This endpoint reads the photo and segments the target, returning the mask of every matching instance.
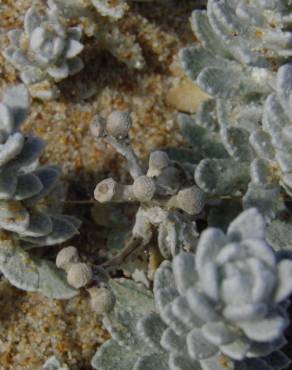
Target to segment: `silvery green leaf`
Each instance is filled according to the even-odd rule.
[[[163,150],[168,156],[170,160],[181,163],[189,163],[194,164],[198,162],[201,158],[201,154],[200,153],[196,153],[191,149],[186,148],[166,147],[168,148],[163,148]]]
[[[14,194],[14,198],[17,200],[24,200],[33,196],[37,194],[43,189],[43,185],[39,178],[35,174],[31,173],[26,173],[28,174],[19,175],[17,178],[17,184],[15,188]]]
[[[227,61],[226,66],[222,66],[221,68],[209,66],[204,68],[200,73],[196,81],[200,87],[210,95],[214,97],[226,98],[230,98],[234,94],[238,94],[243,77],[241,69],[231,64],[231,62],[229,66]]]
[[[69,59],[76,57],[84,48],[83,44],[82,44],[78,41],[74,39],[69,39],[66,50],[66,57]]]
[[[172,311],[175,317],[181,321],[183,322],[183,324],[189,328],[197,327],[201,327],[203,323],[203,321],[192,311],[189,303],[186,297],[182,296],[178,296],[172,303]]]
[[[22,72],[21,72],[20,76],[23,82],[27,85],[35,84],[36,83],[42,81],[45,77],[45,75],[40,69],[33,66],[29,66]]]
[[[247,163],[234,161],[233,159],[203,159],[196,168],[195,173],[195,179],[198,186],[206,193],[220,195],[230,195],[240,191],[244,191],[249,181],[249,167]]]
[[[186,356],[184,355],[186,354],[179,355],[171,353],[169,357],[168,366],[169,366],[169,370],[193,370],[194,368],[194,363],[199,366],[199,363],[192,360]]]
[[[216,100],[214,99],[210,99],[202,102],[199,106],[197,110],[196,114],[194,118],[198,125],[199,125],[207,129],[212,131],[216,131],[218,124],[216,117]]]
[[[252,208],[245,211],[238,216],[230,225],[227,233],[229,240],[236,241],[240,241],[246,239],[254,239],[252,238],[260,239],[264,239],[265,222],[263,217],[260,213],[256,208]]]
[[[45,144],[44,140],[40,138],[36,137],[33,137],[29,136],[31,137],[26,137],[20,154],[12,160],[9,164],[9,166],[14,167],[17,169],[22,167],[31,165],[34,162],[38,159],[40,155],[43,151]]]
[[[217,132],[214,132],[208,128],[203,127],[196,122],[191,116],[184,114],[179,114],[178,119],[179,125],[182,132],[187,141],[191,144],[195,153],[196,158],[198,158],[196,162],[205,157],[225,158],[229,156],[221,141]]]
[[[255,321],[245,322],[240,322],[240,326],[243,330],[246,336],[251,339],[259,342],[263,342],[272,341],[279,337],[280,334],[285,330],[288,325],[288,319],[276,312],[272,312],[263,319],[260,319]]]
[[[232,342],[236,339],[236,333],[229,328],[224,322],[207,322],[202,328],[202,332],[205,338],[210,342],[218,346],[231,343]]]
[[[132,370],[154,370],[152,369],[168,370],[169,368],[167,362],[166,356],[162,357],[161,355],[155,354],[151,354],[149,355],[145,355],[139,358],[137,362],[135,364]]]
[[[192,288],[187,291],[186,297],[190,307],[194,314],[204,321],[216,321],[220,319],[219,315],[217,313],[212,305],[212,302],[203,294],[198,292],[195,288]]]
[[[277,215],[277,213],[285,209],[285,207],[280,187],[276,186],[272,188],[266,189],[259,185],[252,183],[250,183],[247,191],[242,200],[244,209],[250,208],[254,207],[257,208],[267,221],[274,219]]]
[[[38,290],[39,284],[39,277],[38,270],[35,264],[28,254],[19,247],[13,245],[8,248],[1,248],[0,255],[0,269],[3,274],[11,283],[13,285],[20,289],[28,291],[34,291]]]
[[[278,284],[277,288],[275,292],[274,300],[278,303],[283,301],[291,295],[292,291],[292,286],[291,282],[292,276],[292,260],[283,260],[278,263],[277,267],[278,271]]]
[[[38,169],[34,171],[34,175],[38,178],[42,186],[41,190],[35,195],[30,197],[31,198],[27,200],[26,204],[31,205],[35,204],[38,201],[43,198],[50,193],[57,183],[60,178],[61,173],[59,168],[55,166],[45,166],[47,167],[38,168]]]
[[[199,74],[206,65],[216,68],[220,68],[220,67],[224,68],[224,59],[216,56],[210,52],[206,50],[199,46],[195,46],[193,47],[189,47],[181,50],[179,56],[181,63],[187,74],[192,80],[196,80]]]
[[[30,104],[30,97],[28,91],[24,85],[18,85],[7,89],[6,89],[3,95],[3,103],[9,107],[12,110],[14,119],[14,130],[18,129],[23,122],[26,117],[28,113],[28,109]]]
[[[187,340],[187,344],[188,352],[191,358],[195,360],[200,360],[208,358],[214,356],[218,353],[218,348],[219,347],[215,346],[205,339],[200,329],[194,329],[188,333],[186,340]]]
[[[162,309],[158,307],[158,303],[157,306],[158,308],[162,319],[176,334],[185,336],[187,333],[189,329],[187,324],[185,324],[181,317],[177,317],[174,312],[172,303],[171,303],[162,308]],[[155,296],[155,300],[157,303],[157,296]]]
[[[259,186],[266,188],[272,185],[274,187],[276,186],[278,182],[277,173],[276,174],[274,170],[273,172],[273,167],[275,166],[275,162],[259,158],[255,158],[251,163],[250,168],[250,174],[252,182]]]
[[[14,127],[14,120],[13,111],[6,105],[2,103],[0,103],[0,123],[1,129],[7,132],[11,133]]]
[[[171,267],[171,263],[168,261],[163,261],[160,266],[155,275],[154,286],[154,292],[157,290],[175,286],[175,284],[173,272]]]
[[[133,347],[128,348],[124,346],[120,346],[118,343],[113,340],[110,340],[103,343],[92,359],[91,364],[94,369],[103,370],[114,370],[112,369],[127,370],[132,369],[138,359],[138,355],[135,350],[137,348]]]
[[[222,140],[226,149],[232,158],[236,160],[243,161],[251,161],[254,156],[253,152],[249,144],[249,135],[248,131],[242,128],[236,127],[230,127],[221,129]]]
[[[48,74],[52,77],[57,81],[62,81],[60,80],[64,79],[69,76],[69,68],[67,63],[63,63],[62,65],[55,66],[48,68]]]
[[[211,27],[206,13],[206,11],[194,10],[191,16],[190,20],[192,29],[197,37],[204,47],[204,48],[215,51],[220,54],[228,54],[224,45],[214,32]]]
[[[147,343],[147,345],[152,346],[155,348],[160,346],[161,334],[166,328],[166,326],[161,319],[159,315],[159,314],[153,312],[139,320],[137,323],[137,332],[141,339]]]
[[[172,329],[168,328],[163,332],[160,343],[161,344],[163,348],[170,352],[178,355],[182,353],[186,350],[186,347],[185,338],[182,336],[177,335]]]
[[[259,157],[264,159],[271,160],[272,160],[274,156],[273,155],[274,150],[271,141],[270,137],[268,133],[262,130],[258,130],[253,132],[250,136],[250,142],[253,148],[256,152]]]
[[[52,223],[52,231],[48,234],[44,236],[36,237],[25,236],[20,235],[21,239],[22,239],[30,243],[35,244],[39,246],[46,246],[53,245],[64,242],[69,239],[76,234],[78,234],[78,230],[73,223],[62,217],[62,215],[49,215]]]
[[[275,158],[280,169],[282,173],[287,174],[291,173],[292,171],[292,153],[287,153],[280,151],[276,151]]]
[[[286,64],[279,68],[277,76],[277,93],[285,110],[285,112],[290,119],[292,118],[292,112],[290,104],[291,104],[292,84],[292,65],[290,64]],[[289,33],[287,33],[290,40],[290,45],[292,42],[292,36],[290,31]],[[291,44],[290,47],[291,49]]]
[[[61,270],[56,268],[55,264],[49,261],[41,260],[34,260],[37,267],[39,276],[38,291],[44,295],[50,298],[59,299],[69,299],[75,296],[79,293],[76,289],[72,288],[67,282],[66,274]]]
[[[268,242],[272,245],[275,250],[280,250],[286,248],[290,249],[291,248],[292,228],[291,220],[288,215],[288,220],[282,219],[276,219],[271,222],[268,226],[266,230],[266,238]]]
[[[15,192],[18,182],[18,180],[14,172],[8,169],[2,172],[0,178],[0,199],[11,199],[13,195]]]
[[[10,135],[7,140],[4,144],[0,144],[0,166],[4,165],[12,159],[16,157],[22,151],[25,144],[23,135],[20,133],[16,132],[16,133]]]
[[[38,13],[37,12],[34,7],[31,7],[26,13],[24,19],[24,28],[26,32],[30,35],[34,29],[38,27],[40,25],[41,21],[41,20]]]
[[[44,213],[32,213],[34,214],[30,214],[29,224],[26,230],[20,233],[22,237],[36,237],[36,238],[45,236],[51,233],[53,228],[53,224],[50,217]]]
[[[214,228],[209,228],[202,232],[198,245],[196,253],[196,267],[198,271],[204,268],[205,264],[215,259],[220,251],[221,251],[225,244],[227,244],[227,239],[224,233],[220,229]]]
[[[230,358],[239,361],[243,360],[251,345],[249,340],[245,337],[240,337],[230,344],[222,345],[220,347],[221,352]]]
[[[262,120],[264,129],[270,134],[272,144],[275,148],[289,152],[291,149],[290,145],[286,142],[282,134],[282,129],[286,126],[287,122],[287,117],[284,112],[283,109],[275,94],[272,94],[267,97],[264,107],[263,116]]]
[[[194,256],[188,253],[183,252],[178,255],[174,257],[173,262],[174,277],[177,289],[181,295],[182,294],[186,293],[187,289],[193,286],[197,279],[197,273],[195,270],[195,260]]]

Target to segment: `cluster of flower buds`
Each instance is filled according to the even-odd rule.
[[[69,284],[73,287],[77,289],[84,287],[90,283],[93,278],[93,274],[92,270],[88,264],[81,262],[77,249],[73,246],[68,246],[70,247],[63,248],[58,254],[56,258],[56,266],[64,270],[67,274],[67,280]]]
[[[131,185],[119,183],[112,178],[108,178],[97,184],[94,193],[95,198],[99,203],[117,202],[136,202],[140,204],[132,234],[142,240],[142,244],[146,245],[151,240],[153,227],[158,230],[159,247],[164,257],[169,258],[181,249],[188,250],[193,247],[194,238],[197,234],[195,225],[190,216],[198,215],[202,210],[205,204],[205,195],[195,184],[190,182],[185,170],[178,164],[170,159],[166,153],[160,150],[155,151],[150,154],[147,170],[143,165],[130,144],[129,133],[132,123],[130,115],[125,112],[113,111],[106,120],[98,115],[92,125],[92,133],[98,140],[102,140],[109,144],[120,154],[126,158],[129,172],[133,180]],[[174,237],[168,237],[170,232]]]

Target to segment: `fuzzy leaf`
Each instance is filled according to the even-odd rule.
[[[241,162],[237,162],[231,159],[205,159],[200,162],[195,171],[195,179],[197,184],[201,189],[210,194],[223,195],[230,195],[245,189],[249,180],[249,168],[247,164]]]

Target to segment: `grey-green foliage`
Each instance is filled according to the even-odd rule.
[[[101,50],[106,49],[113,55],[131,68],[140,69],[144,67],[145,63],[141,48],[136,37],[128,32],[124,32],[118,21],[127,16],[127,12],[129,8],[128,4],[123,0],[118,0],[113,3],[106,0],[93,0],[89,1],[81,0],[49,0],[50,4],[58,9],[64,17],[70,21],[81,23],[85,33],[89,37],[95,37]]]
[[[200,86],[212,96],[222,98],[247,98],[251,96],[267,94],[271,90],[274,72],[278,66],[287,62],[292,55],[291,14],[291,0],[253,0],[249,1],[235,0],[208,0],[207,11],[194,11],[191,18],[191,25],[200,42],[200,45],[181,50],[181,59],[188,76],[197,81]]]
[[[278,351],[285,343],[283,333],[288,324],[286,301],[292,290],[291,278],[292,268],[292,261],[276,254],[264,239],[264,219],[255,208],[242,213],[230,224],[226,236],[220,229],[208,228],[202,233],[198,246],[196,255],[182,253],[175,257],[172,263],[164,262],[156,273],[154,287],[155,303],[163,322],[167,325],[160,342],[169,353],[169,369],[190,369],[196,365],[203,369],[223,369],[224,365],[219,358],[223,355],[234,361],[234,369],[280,369],[289,363],[288,359]],[[270,358],[280,358],[277,366],[271,364]],[[189,367],[180,364],[183,358]],[[233,368],[229,362],[229,368]]]
[[[110,333],[112,338],[100,347],[92,360],[92,367],[99,370],[129,370],[133,369],[138,370],[152,370],[157,367],[162,370],[168,370],[166,361],[161,362],[161,358],[167,354],[165,352],[159,344],[159,335],[161,331],[166,325],[160,324],[161,320],[158,321],[160,325],[154,328],[153,335],[155,342],[150,342],[146,343],[141,336],[140,329],[138,324],[139,320],[150,314],[152,318],[158,316],[155,312],[153,294],[145,288],[130,280],[120,279],[109,281],[108,286],[114,293],[116,298],[116,303],[113,311],[105,315],[103,321],[106,328]]]
[[[28,113],[29,103],[29,94],[24,85],[19,85],[5,91],[0,107],[0,220],[1,241],[0,246],[0,270],[11,283],[21,289],[32,291],[40,291],[46,295],[58,298],[68,298],[76,294],[76,291],[68,286],[61,272],[50,262],[32,257],[25,251],[34,247],[43,247],[60,243],[68,239],[78,232],[79,221],[73,217],[56,213],[50,203],[53,199],[52,195],[59,183],[61,171],[57,166],[40,166],[38,160],[43,151],[45,143],[42,139],[31,135],[26,135],[21,132],[21,126]]]
[[[194,119],[184,115],[180,118],[181,128],[193,146],[198,159],[195,174],[196,183],[206,192],[217,195],[240,196],[245,195],[243,201],[244,207],[257,206],[264,214],[267,219],[272,220],[284,206],[279,183],[289,192],[289,181],[288,162],[289,142],[281,137],[280,126],[289,126],[289,101],[292,89],[291,80],[291,67],[288,63],[291,57],[292,35],[289,25],[291,24],[291,3],[287,1],[212,1],[208,2],[207,11],[194,11],[191,18],[191,25],[199,40],[199,45],[185,48],[180,53],[180,60],[186,73],[214,98],[203,103]],[[281,141],[285,140],[285,149],[278,149]],[[278,109],[270,106],[274,101],[278,102]]]
[[[218,228],[207,228],[201,235],[196,254],[184,252],[179,253],[172,261],[164,261],[156,272],[154,282],[154,292],[155,308],[151,294],[129,281],[113,282],[111,287],[117,298],[115,310],[105,317],[104,323],[112,336],[111,340],[102,345],[93,359],[92,364],[98,370],[152,370],[156,368],[168,370],[278,370],[286,368],[290,362],[280,349],[286,343],[284,332],[289,322],[287,313],[288,299],[292,291],[292,260],[283,253],[274,251],[265,240],[265,220],[255,208],[242,212],[229,226],[226,235]]]
[[[291,197],[292,191],[292,137],[291,133],[292,107],[292,64],[286,64],[279,69],[275,83],[275,93],[270,95],[265,102],[263,110],[262,126],[251,134],[250,141],[257,154],[258,159],[254,160],[252,164],[251,171],[252,181],[257,184],[265,188],[274,185],[282,185]]]
[[[83,45],[80,41],[81,35],[81,26],[67,27],[59,13],[57,7],[51,4],[45,15],[41,15],[34,7],[30,8],[26,13],[24,19],[24,29],[15,29],[7,33],[10,40],[10,44],[4,51],[4,56],[21,72],[20,76],[23,82],[27,85],[32,96],[45,100],[56,98],[59,92],[56,83],[80,71],[83,67],[83,62],[78,56],[83,49]]]

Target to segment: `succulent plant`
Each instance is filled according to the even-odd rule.
[[[292,259],[286,257],[284,252],[275,252],[264,239],[265,225],[264,219],[256,209],[252,208],[243,212],[230,224],[226,234],[216,228],[208,228],[202,233],[196,253],[182,252],[175,256],[173,261],[164,261],[156,272],[154,282],[155,312],[151,295],[134,283],[129,281],[111,282],[111,288],[116,297],[115,309],[105,315],[104,323],[112,336],[111,340],[103,344],[94,357],[92,363],[93,367],[100,370],[108,370],[114,368],[118,370],[145,370],[156,368],[168,370],[190,370],[195,368],[205,370],[256,370],[279,370],[287,367],[290,361],[280,349],[285,344],[284,331],[289,322],[287,313],[288,299],[292,291],[291,277],[292,271]]]
[[[126,1],[118,0],[114,2],[106,0],[94,0],[90,1],[80,0],[49,0],[49,3],[58,8],[61,14],[67,19],[76,21],[82,24],[84,31],[87,36],[96,38],[101,49],[107,50],[118,59],[129,66],[130,68],[141,69],[144,67],[145,63],[141,48],[135,36],[122,30],[118,22],[126,14],[129,7]]]
[[[181,60],[186,72],[191,78],[196,80],[199,85],[213,97],[224,98],[247,98],[252,94],[254,103],[257,94],[264,95],[270,92],[273,84],[273,76],[278,67],[288,61],[292,54],[291,42],[292,36],[290,28],[291,18],[291,0],[265,0],[261,1],[253,0],[247,2],[239,0],[230,1],[224,0],[208,0],[207,11],[194,10],[191,19],[191,26],[202,45],[186,48],[181,51]]]
[[[106,179],[97,184],[94,193],[95,199],[101,203],[114,202],[138,202],[140,206],[137,212],[135,224],[132,230],[132,237],[136,240],[140,240],[141,245],[148,245],[153,235],[153,226],[158,232],[158,241],[160,252],[165,258],[169,258],[182,250],[189,250],[195,246],[197,234],[195,221],[189,217],[200,213],[204,206],[204,193],[189,181],[182,167],[178,166],[168,158],[167,154],[161,151],[156,151],[150,154],[148,170],[146,170],[135,154],[129,143],[128,132],[131,125],[131,119],[127,113],[119,112],[114,112],[105,120],[98,116],[92,126],[93,135],[97,138],[104,140],[112,146],[127,159],[129,172],[133,180],[133,185],[123,185],[118,183],[112,178]]]
[[[60,170],[55,166],[39,166],[38,161],[45,144],[41,138],[23,134],[20,129],[23,122],[28,112],[29,104],[29,94],[24,85],[18,85],[5,91],[0,107],[0,132],[1,136],[0,159],[0,235],[1,240],[0,253],[0,271],[12,284],[21,289],[32,291],[41,291],[46,295],[58,298],[67,298],[75,295],[77,291],[69,287],[63,275],[51,262],[39,259],[28,254],[27,250],[37,247],[49,246],[63,242],[77,233],[80,222],[73,217],[57,213],[49,202],[53,200],[53,193],[60,180]]]
[[[244,201],[244,207],[257,206],[268,219],[273,219],[278,211],[284,208],[279,188],[272,186],[273,179],[279,177],[278,170],[273,169],[274,174],[269,173],[265,161],[257,151],[270,151],[269,159],[274,158],[274,148],[270,147],[265,149],[263,145],[268,145],[268,140],[263,141],[268,134],[264,128],[267,115],[271,113],[268,107],[272,101],[270,94],[283,95],[284,88],[288,96],[292,86],[287,82],[284,87],[280,87],[281,81],[290,80],[290,67],[281,67],[289,62],[292,52],[291,45],[292,35],[290,27],[291,2],[287,0],[279,1],[242,1],[208,0],[207,10],[194,10],[191,19],[191,26],[201,44],[181,49],[180,60],[185,73],[213,98],[202,103],[194,119],[183,115],[180,119],[180,124],[184,133],[190,140],[198,158],[195,174],[196,183],[206,192],[214,195],[242,196],[247,191]],[[266,185],[264,190],[259,184],[259,176],[266,176]],[[286,188],[282,177],[279,182]],[[250,184],[250,176],[255,180]]]
[[[10,40],[10,45],[5,49],[3,53],[7,60],[11,62],[15,68],[19,70],[21,79],[27,86],[32,96],[40,99],[47,100],[57,97],[59,92],[56,83],[80,71],[83,67],[83,62],[78,56],[83,49],[84,45],[80,42],[81,34],[81,26],[67,27],[59,13],[57,7],[51,4],[47,10],[46,14],[42,15],[33,7],[29,9],[25,15],[24,22],[24,30],[20,29],[15,29],[7,33]]]
[[[170,353],[169,364],[172,370],[175,363],[182,357],[191,367],[200,362],[202,369],[220,368],[214,366],[221,354],[237,362],[246,361],[246,369],[257,367],[250,367],[255,358],[264,369],[269,369],[269,356],[285,344],[284,331],[288,324],[287,308],[287,299],[292,291],[290,276],[292,272],[292,260],[285,258],[284,254],[274,252],[264,239],[265,223],[264,219],[256,209],[252,208],[243,212],[230,224],[226,236],[220,229],[208,228],[201,235],[196,254],[181,253],[171,262],[163,262],[155,276],[154,291],[156,306],[164,323],[168,326],[161,338],[161,345]],[[283,360],[283,364],[288,362],[284,355],[277,353]]]
[[[108,281],[108,287],[115,296],[116,301],[114,306],[110,312],[105,312],[103,321],[104,325],[111,335],[111,339],[102,344],[93,358],[91,363],[94,369],[103,370],[129,370],[133,369],[138,370],[152,370],[156,367],[162,370],[167,370],[167,362],[161,360],[164,354],[167,361],[167,353],[159,346],[155,348],[149,343],[145,344],[144,340],[139,333],[138,322],[145,316],[152,312],[154,316],[154,303],[153,294],[145,288],[138,284],[130,280],[122,279],[117,279]],[[161,330],[161,326],[157,326],[154,330],[153,334],[159,334]],[[162,330],[165,326],[162,322]]]

